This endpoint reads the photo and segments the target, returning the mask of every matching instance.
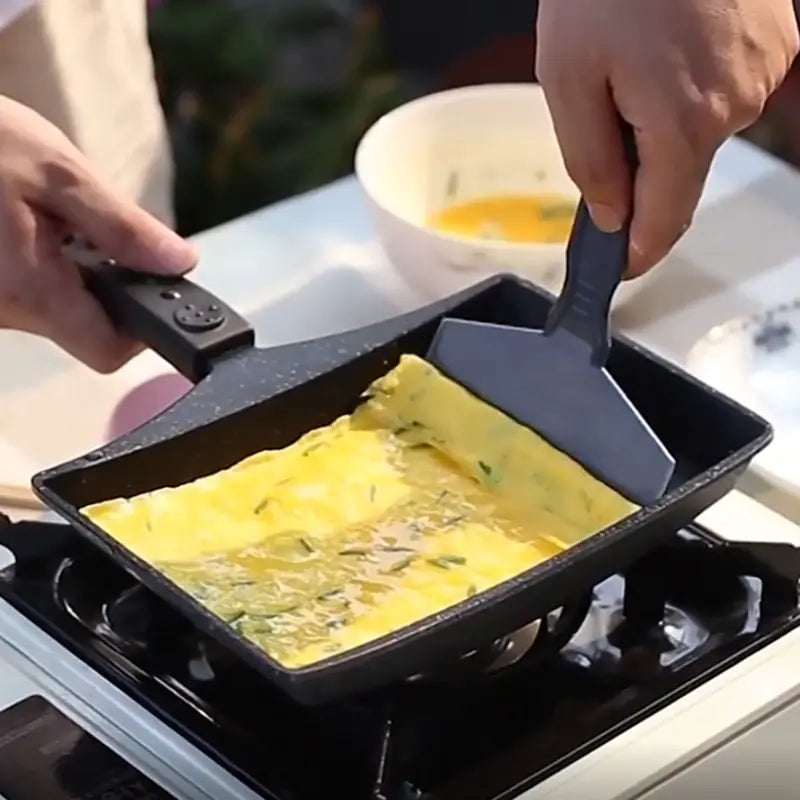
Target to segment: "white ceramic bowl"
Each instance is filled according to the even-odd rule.
[[[495,194],[557,193],[577,200],[578,192],[564,168],[550,116],[541,88],[534,84],[491,84],[455,89],[429,95],[399,107],[378,120],[361,139],[355,158],[355,171],[367,199],[376,232],[391,262],[411,286],[435,299],[498,272],[514,272],[557,294],[563,282],[565,245],[506,242],[439,232],[427,225],[428,216],[449,203]],[[641,282],[625,282],[615,297],[616,302],[625,301]]]

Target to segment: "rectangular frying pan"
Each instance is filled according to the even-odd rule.
[[[36,474],[32,483],[37,494],[77,530],[204,631],[303,704],[315,704],[374,688],[436,667],[550,612],[650,550],[729,491],[754,455],[768,445],[772,432],[767,422],[624,337],[614,337],[608,370],[677,460],[676,472],[668,492],[657,502],[528,571],[426,619],[353,650],[300,669],[287,670],[83,516],[78,508],[114,497],[135,495],[169,485],[178,485],[225,468],[258,451],[286,446],[303,434],[353,410],[367,385],[396,365],[402,353],[425,354],[443,316],[542,329],[553,298],[515,277],[498,276],[418,311],[340,335],[269,349],[255,349],[251,327],[222,302],[187,280],[160,280],[114,268],[95,273],[94,289],[116,321],[156,350],[197,386],[158,417],[128,435],[72,461]]]

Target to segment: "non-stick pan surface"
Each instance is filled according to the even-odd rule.
[[[309,430],[353,410],[364,387],[394,366],[403,352],[424,355],[442,316],[541,328],[552,301],[549,296],[517,278],[499,276],[419,311],[338,336],[265,350],[254,349],[248,325],[220,302],[186,281],[164,282],[131,277],[114,275],[97,290],[121,322],[199,383],[186,397],[140,429],[80,458],[36,475],[32,484],[41,498],[101,549],[221,643],[303,703],[320,703],[427,671],[549,612],[645,553],[729,491],[752,457],[769,443],[772,430],[764,420],[623,337],[615,337],[608,369],[677,460],[673,485],[662,500],[505,583],[374,642],[301,669],[287,670],[80,514],[79,509],[91,503],[184,483],[228,467],[254,452],[287,445]]]

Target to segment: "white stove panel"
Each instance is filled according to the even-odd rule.
[[[178,800],[260,800],[258,796],[115,687],[54,641],[4,601],[0,600],[0,709],[5,709],[32,695],[41,695],[84,730],[95,737]]]

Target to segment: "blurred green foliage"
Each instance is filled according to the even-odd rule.
[[[411,96],[410,87],[394,72],[381,51],[378,14],[368,3],[344,0],[267,0],[259,3],[230,0],[166,0],[151,7],[150,32],[158,83],[172,138],[176,167],[176,210],[179,229],[188,235],[272,202],[315,187],[352,171],[353,152],[361,135],[375,119]]]
[[[375,9],[380,0],[149,0],[151,39],[160,91],[172,137],[176,167],[176,209],[179,229],[186,234],[204,229],[272,202],[315,187],[350,172],[355,145],[366,128],[383,113],[415,95],[414,87],[387,59],[381,38],[388,24]],[[514,40],[502,35],[529,31],[529,0],[428,0],[394,0],[379,4],[392,9],[395,28],[404,29],[405,47],[421,49],[420,61],[452,62],[461,69],[455,81],[528,79],[530,58],[526,42],[517,42],[517,60],[512,59]],[[800,80],[795,69],[758,124],[744,134],[794,164],[800,164]],[[499,47],[485,52],[477,45],[499,34]],[[450,43],[456,50],[437,59]]]

